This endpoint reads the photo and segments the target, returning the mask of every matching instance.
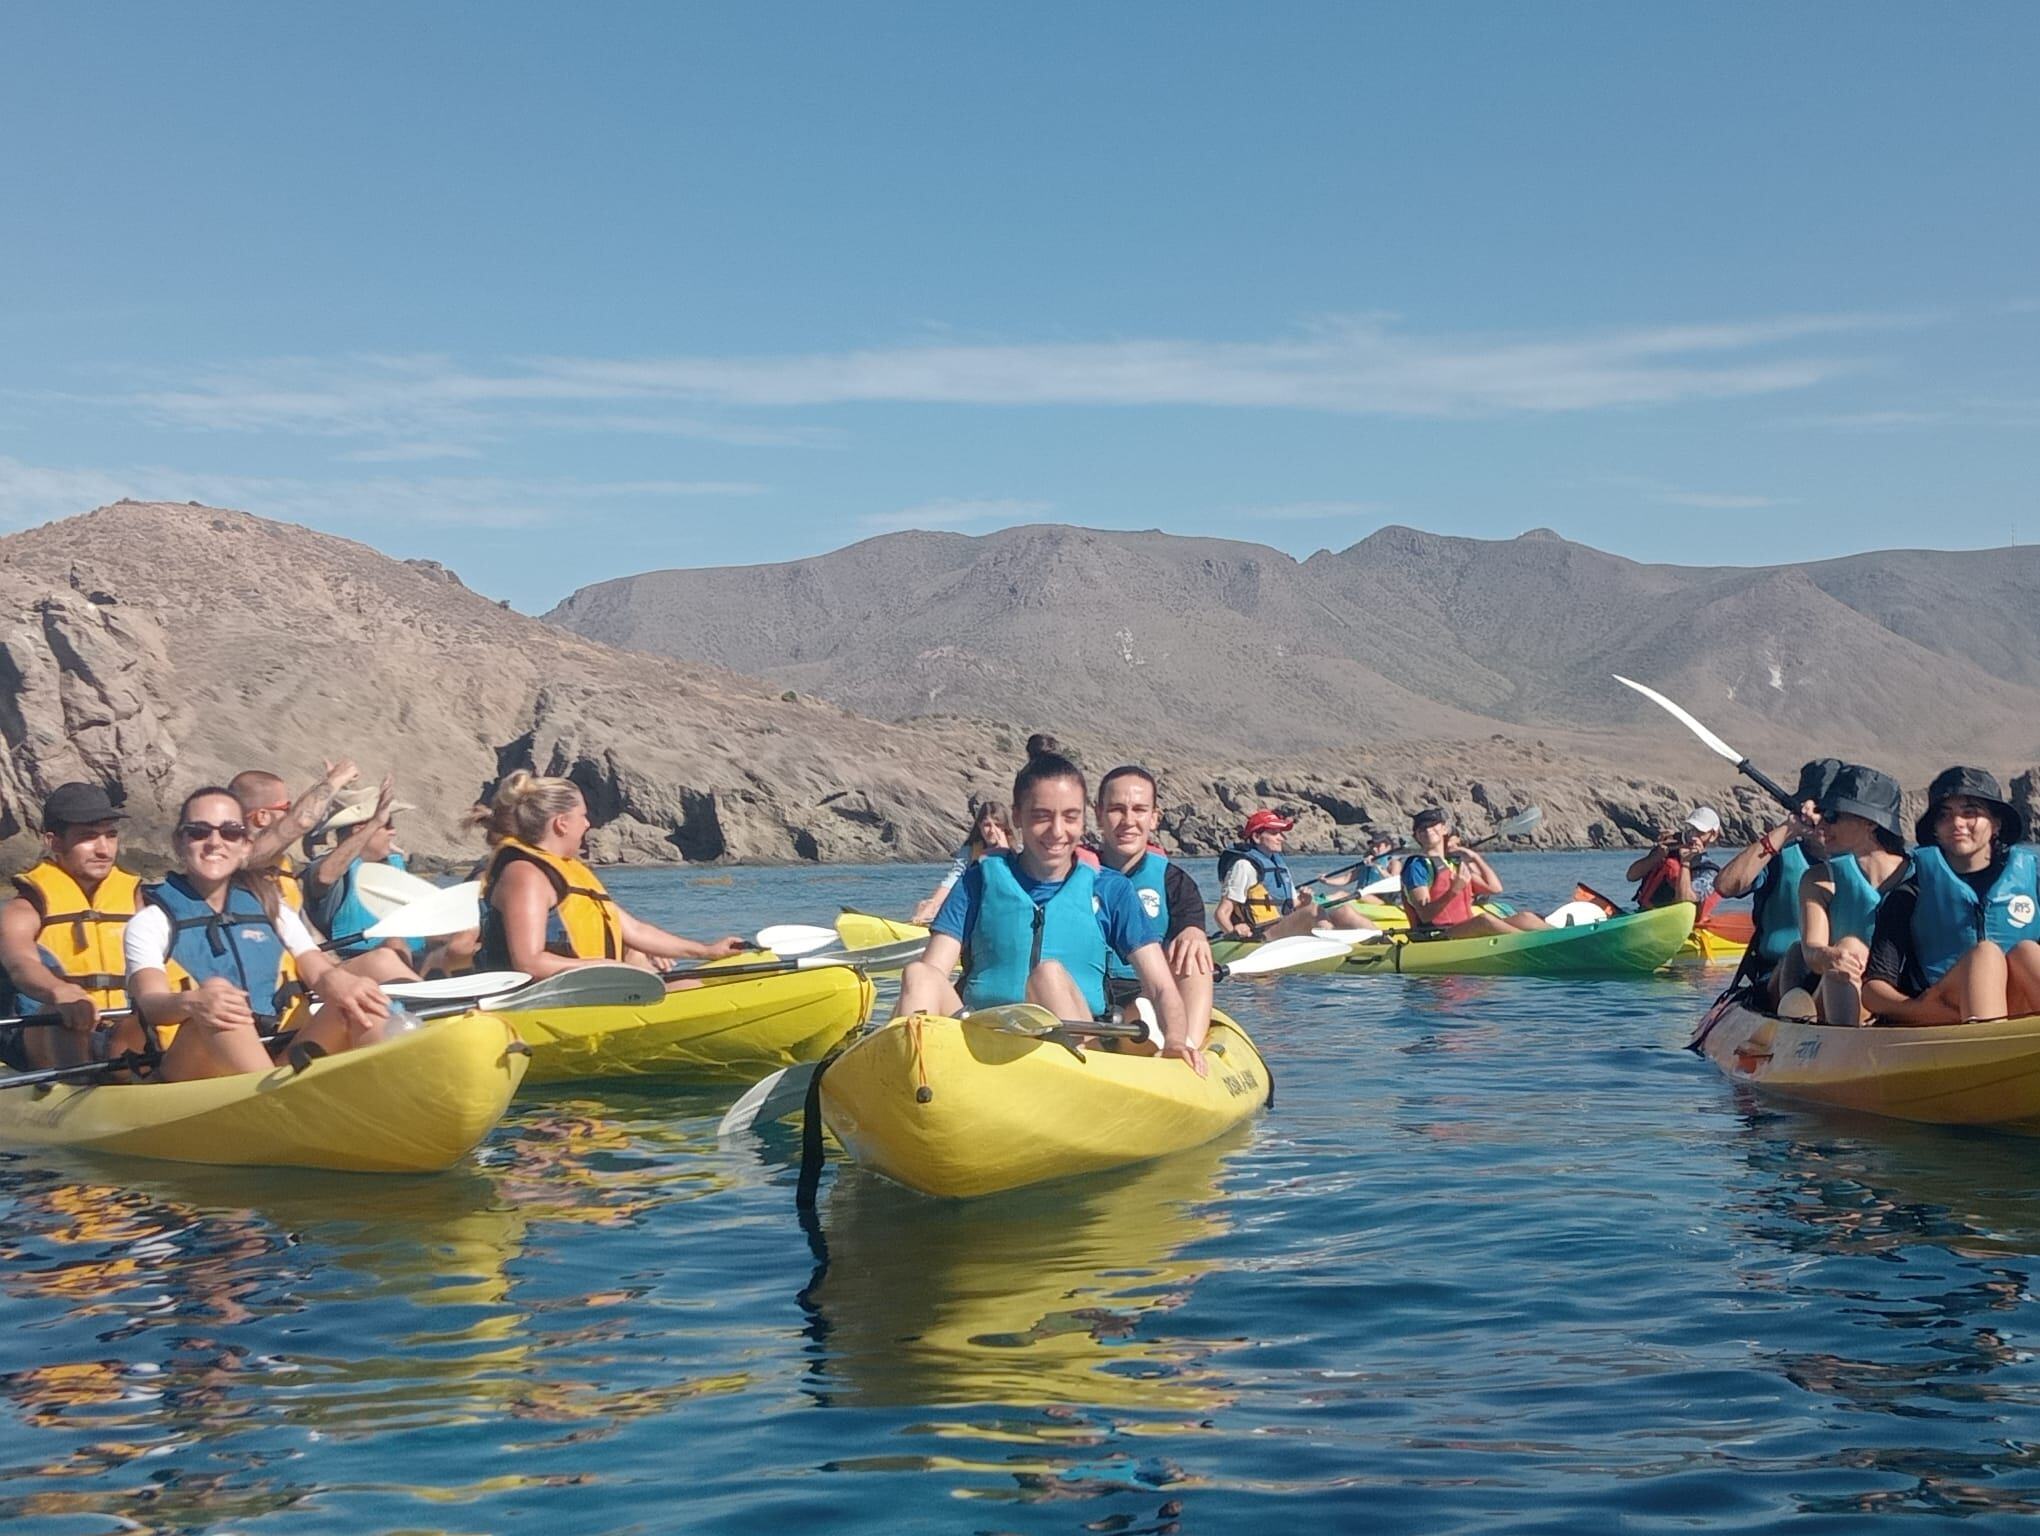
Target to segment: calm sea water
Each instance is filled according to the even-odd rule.
[[[1277,1078],[1275,1110],[1228,1142],[1134,1171],[972,1204],[931,1203],[844,1167],[825,1186],[814,1241],[795,1222],[792,1137],[719,1147],[712,1128],[733,1092],[567,1091],[523,1098],[468,1168],[401,1180],[10,1157],[0,1168],[0,1514],[19,1531],[712,1531],[1207,1532],[1273,1528],[1444,1531],[1742,1530],[1784,1520],[1843,1530],[1876,1513],[1980,1516],[1988,1526],[2040,1508],[2040,1387],[2032,1281],[2040,1249],[2040,1143],[1793,1112],[1742,1097],[1681,1045],[1712,987],[1693,974],[1626,982],[1302,977],[1231,985],[1224,1000],[1259,1038]],[[630,873],[617,881],[629,904],[697,935],[911,904],[928,870]],[[1617,887],[1621,858],[1547,855],[1498,860],[1516,892],[1550,906],[1579,878]]]

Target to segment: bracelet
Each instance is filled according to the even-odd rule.
[[[1772,845],[1768,831],[1760,840],[1759,845],[1767,859],[1776,857],[1780,850]]]

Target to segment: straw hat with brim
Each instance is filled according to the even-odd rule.
[[[1904,831],[1901,809],[1903,793],[1897,780],[1880,771],[1860,765],[1845,765],[1835,776],[1820,803],[1822,815],[1830,820],[1842,814],[1854,815],[1883,828],[1896,838],[1903,839]]]
[[[314,835],[341,830],[358,825],[375,815],[375,803],[371,800],[364,800],[355,804],[344,806],[330,814],[315,831]],[[392,803],[387,814],[392,816],[417,809],[416,805],[399,801]]]
[[[1934,842],[1933,827],[1938,808],[1950,798],[1964,797],[1991,805],[2000,818],[1999,841],[2007,845],[2024,841],[2026,834],[2025,818],[2007,800],[1997,779],[1986,770],[1957,765],[1945,770],[1937,776],[1928,789],[1926,810],[1915,825],[1916,841],[1924,845]]]

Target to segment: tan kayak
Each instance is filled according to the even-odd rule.
[[[1828,1025],[1781,1019],[1732,1005],[1701,1036],[1700,1048],[1729,1078],[1780,1097],[1928,1123],[1992,1127],[2040,1135],[2040,1017],[1956,1025],[1917,1027]]]

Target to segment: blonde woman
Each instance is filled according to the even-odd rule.
[[[540,979],[591,963],[624,962],[657,972],[671,958],[722,958],[744,948],[742,939],[732,935],[707,944],[677,936],[631,915],[610,896],[599,877],[578,855],[591,824],[582,792],[568,778],[540,776],[521,770],[506,776],[490,802],[487,831],[494,850],[482,874],[484,901],[479,962],[484,969],[514,969]]]

